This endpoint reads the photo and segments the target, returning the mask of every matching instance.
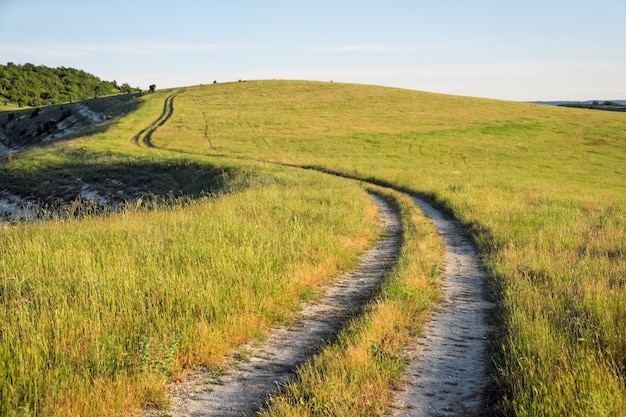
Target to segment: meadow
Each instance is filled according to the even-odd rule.
[[[89,216],[29,225],[7,226],[2,233],[2,276],[0,283],[3,307],[0,314],[3,332],[0,347],[3,415],[122,415],[129,406],[163,404],[165,378],[181,374],[186,366],[217,365],[222,357],[240,343],[261,336],[272,325],[286,321],[300,299],[314,297],[315,289],[338,271],[350,267],[356,255],[376,233],[375,212],[362,188],[326,180],[323,188],[317,187],[321,174],[290,175],[276,173],[264,179],[265,184],[218,198],[207,196],[188,201],[142,204],[126,207],[107,216]]]
[[[500,411],[510,415],[613,415],[626,408],[624,377],[626,373],[626,291],[624,287],[626,276],[626,162],[626,119],[625,115],[362,86],[333,84],[254,82],[218,86],[188,91],[186,99],[197,110],[186,110],[181,96],[179,117],[152,138],[157,146],[182,152],[241,156],[284,164],[311,166],[381,183],[433,198],[441,207],[465,223],[473,233],[493,278],[493,292],[500,305],[501,339],[494,344],[494,370],[501,392]],[[185,135],[186,141],[169,140]]]
[[[161,166],[211,167],[207,171],[225,173],[228,180],[202,194],[205,176],[174,182],[175,202],[130,205],[110,215],[6,226],[0,233],[2,255],[0,337],[2,415],[118,415],[136,406],[165,405],[164,386],[168,379],[183,377],[185,366],[216,366],[231,348],[290,318],[300,301],[315,296],[317,287],[351,265],[377,235],[376,212],[363,184],[344,177],[392,187],[431,199],[443,210],[462,221],[472,233],[492,278],[490,287],[498,308],[498,335],[492,346],[495,415],[611,416],[626,408],[626,115],[347,84],[289,81],[253,81],[190,87],[176,97],[174,114],[150,137],[154,148],[132,145],[131,138],[158,117],[169,91],[146,96],[143,105],[106,132],[22,154],[10,167],[0,167],[5,175],[33,178],[33,165],[57,172],[80,154],[86,173],[93,159],[105,173],[107,160],[123,161],[126,168],[148,163],[155,178]],[[441,248],[431,226],[405,196],[378,189],[402,207],[406,232],[400,261],[376,301],[334,344],[303,368],[286,393],[272,400],[264,415],[383,415],[389,392],[402,370],[400,347],[414,334],[436,297]],[[337,173],[341,178],[295,166]]]

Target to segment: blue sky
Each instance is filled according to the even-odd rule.
[[[505,1],[472,0],[354,1],[350,0],[284,1],[211,1],[109,0],[105,1],[71,0],[0,0],[0,64],[9,62],[81,68],[102,78],[145,88],[152,83],[161,88],[246,79],[301,79],[382,85],[442,93],[520,101],[550,100],[626,99],[626,0],[581,1],[577,0]]]

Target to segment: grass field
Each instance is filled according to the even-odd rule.
[[[520,415],[609,415],[626,408],[624,377],[626,372],[626,291],[623,286],[626,275],[626,115],[502,102],[333,83],[259,82],[213,86],[189,91],[181,98],[179,115],[153,138],[157,146],[178,151],[220,155],[233,155],[288,164],[314,166],[411,190],[434,198],[472,230],[494,277],[493,286],[501,307],[502,338],[494,353],[503,396],[500,405],[505,413]]]
[[[3,415],[117,415],[139,398],[142,404],[162,403],[164,377],[178,375],[186,365],[217,365],[221,357],[239,343],[261,336],[274,323],[286,321],[300,299],[313,296],[317,287],[341,269],[349,268],[355,257],[376,234],[375,212],[362,188],[339,180],[327,181],[320,174],[267,172],[260,184],[219,198],[204,197],[167,206],[128,207],[113,215],[6,227],[1,238],[2,277],[0,283],[3,307],[0,314],[3,331],[0,347]],[[323,180],[325,187],[316,187]]]
[[[176,377],[187,364],[215,364],[229,348],[255,335],[255,330],[287,319],[300,300],[342,268],[347,268],[376,235],[375,211],[361,184],[287,166],[307,166],[388,185],[431,198],[470,228],[493,278],[490,284],[499,309],[500,336],[493,344],[493,370],[497,383],[497,414],[523,416],[543,415],[616,416],[626,405],[626,115],[425,93],[360,85],[288,81],[258,81],[191,87],[176,97],[174,115],[151,136],[155,149],[133,146],[130,139],[159,116],[167,91],[146,97],[143,105],[106,132],[22,155],[2,172],[29,181],[39,175],[35,165],[62,170],[78,157],[86,173],[97,160],[103,176],[109,161],[116,161],[119,175],[143,164],[156,179],[162,167],[187,166],[182,176],[167,185],[194,197],[151,209],[133,206],[109,216],[9,227],[0,232],[2,243],[2,329],[0,349],[3,415],[57,414],[108,415],[145,403],[162,403],[163,376]],[[383,296],[364,319],[306,369],[287,395],[274,401],[268,415],[304,415],[303,409],[290,410],[289,394],[297,404],[302,396],[348,407],[334,415],[380,415],[386,403],[384,394],[398,372],[393,362],[380,365],[391,374],[384,381],[372,382],[384,372],[360,373],[357,379],[331,378],[330,367],[349,374],[366,362],[355,361],[377,343],[365,335],[379,323],[398,322],[389,357],[393,358],[405,331],[416,332],[401,314],[380,315],[396,302],[393,296]],[[399,195],[392,198],[405,208],[405,222],[417,231],[405,244],[398,274],[402,287],[396,294],[409,317],[421,316],[436,297],[432,265],[437,265],[437,245],[429,237],[428,226]],[[191,179],[184,190],[184,177],[200,167],[209,172],[225,172],[236,187],[218,198],[201,197],[206,176]],[[334,387],[358,380],[363,387],[377,386],[377,398],[363,409],[344,398],[372,400],[346,389],[329,390],[320,374],[332,379]],[[245,321],[252,327],[223,338],[224,328],[240,329]],[[190,294],[188,282],[212,289]],[[382,329],[372,337],[390,340]],[[420,288],[421,300],[411,288]],[[370,348],[352,348],[359,342]]]

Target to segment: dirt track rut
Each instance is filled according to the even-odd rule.
[[[386,235],[375,247],[366,252],[355,269],[347,273],[325,291],[323,298],[318,302],[305,306],[296,322],[288,328],[276,330],[265,343],[246,346],[233,356],[225,374],[218,377],[208,372],[196,372],[185,383],[172,385],[172,407],[166,414],[173,417],[196,416],[253,416],[265,402],[267,395],[278,390],[278,385],[292,377],[296,368],[312,355],[325,343],[333,339],[342,327],[378,290],[385,276],[396,261],[401,243],[402,228],[399,215],[382,198],[371,196],[380,207]]]
[[[395,417],[434,416],[480,416],[486,414],[486,394],[489,383],[487,360],[487,345],[491,329],[487,322],[487,316],[493,307],[487,298],[485,289],[486,273],[480,266],[474,246],[463,228],[457,221],[447,218],[428,204],[414,197],[415,201],[430,218],[446,243],[446,268],[442,279],[444,299],[433,314],[424,331],[406,351],[411,362],[402,382],[402,389],[394,393],[395,400],[387,415]],[[173,417],[224,416],[253,416],[264,404],[268,394],[277,393],[279,385],[290,379],[297,367],[314,354],[324,343],[332,340],[349,317],[378,290],[386,274],[396,261],[401,242],[401,222],[399,216],[380,198],[372,196],[382,211],[382,220],[389,235],[364,255],[358,267],[348,273],[328,289],[320,302],[306,306],[298,319],[291,327],[276,330],[265,343],[246,346],[234,354],[222,376],[205,371],[193,373],[184,383],[174,384],[171,389],[173,407],[164,414]],[[147,417],[163,414],[146,414]]]
[[[443,279],[443,300],[408,354],[413,361],[404,378],[404,389],[398,393],[391,415],[395,417],[438,416],[477,416],[486,415],[486,394],[489,382],[488,373],[487,345],[491,329],[486,318],[494,306],[488,300],[485,284],[487,280],[487,274],[481,267],[473,244],[458,221],[446,218],[426,202],[414,198],[414,200],[430,218],[444,240],[446,247],[446,264]]]
[[[152,122],[149,126],[140,131],[137,135],[134,136],[132,142],[136,145],[143,143],[147,147],[154,147],[151,141],[152,134],[161,126],[166,123],[173,114],[174,110],[174,99],[185,91],[185,89],[181,89],[165,98],[162,112],[156,120]]]

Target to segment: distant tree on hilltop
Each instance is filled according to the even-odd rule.
[[[30,63],[19,65],[10,62],[5,65],[0,65],[0,95],[20,105],[37,106],[82,100],[101,95],[108,95],[122,93],[127,93],[140,90],[124,84],[120,88],[116,82],[104,81],[97,77],[82,70],[62,67],[56,68],[51,68],[44,66],[36,66]]]

